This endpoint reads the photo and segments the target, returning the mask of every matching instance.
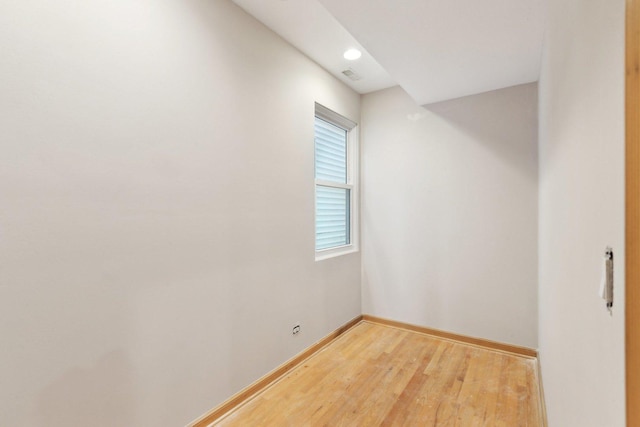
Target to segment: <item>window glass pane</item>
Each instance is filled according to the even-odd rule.
[[[349,228],[350,224],[349,214],[350,194],[350,190],[346,189],[329,187],[317,185],[316,188],[316,250],[320,250],[349,244],[350,232]]]
[[[347,183],[347,131],[341,128],[316,117],[315,120],[315,175],[316,179],[342,183]]]

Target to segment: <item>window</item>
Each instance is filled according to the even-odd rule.
[[[356,177],[357,141],[355,133],[355,123],[316,103],[315,116],[315,233],[316,259],[321,259],[357,250],[355,242],[357,236],[354,234],[357,209]]]

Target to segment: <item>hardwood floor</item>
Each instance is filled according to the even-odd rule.
[[[486,349],[396,328],[363,321],[251,400],[213,425],[220,426],[488,426],[496,427],[542,426],[536,367],[536,359]]]

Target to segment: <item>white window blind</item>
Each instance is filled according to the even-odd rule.
[[[316,192],[316,251],[334,248],[349,245],[351,241],[352,182],[350,181],[349,130],[354,127],[354,123],[316,104],[315,131],[315,170]]]
[[[324,120],[316,117],[315,122],[315,159],[316,180],[324,180],[339,183],[347,183],[347,131]]]
[[[318,185],[316,188],[316,250],[320,250],[340,246],[346,245],[350,243],[350,232],[349,228],[350,218],[349,212],[350,202],[350,190],[348,189],[329,187]]]

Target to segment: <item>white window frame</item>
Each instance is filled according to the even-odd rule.
[[[359,171],[359,146],[358,127],[356,123],[333,111],[315,102],[315,117],[322,119],[343,129],[347,132],[347,175],[346,184],[314,179],[314,249],[316,242],[316,224],[315,215],[317,211],[316,203],[318,198],[315,194],[317,186],[323,186],[350,190],[349,239],[350,244],[315,251],[315,260],[318,261],[352,253],[359,251],[359,187],[358,183]],[[315,152],[315,131],[314,133],[314,154]],[[315,168],[315,155],[314,157],[314,170]]]

